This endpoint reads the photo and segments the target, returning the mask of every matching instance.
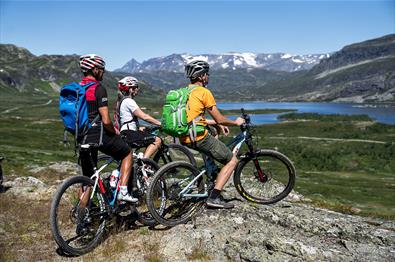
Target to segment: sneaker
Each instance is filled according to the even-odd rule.
[[[138,202],[138,198],[136,198],[132,197],[129,193],[125,194],[125,195],[120,192],[119,193],[117,199],[121,201],[134,202]]]
[[[207,199],[206,204],[208,207],[219,208],[229,209],[234,208],[234,205],[231,203],[225,202],[223,198],[222,197],[218,197],[214,199],[210,198]]]

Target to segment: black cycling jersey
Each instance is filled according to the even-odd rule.
[[[108,107],[108,99],[106,89],[101,85],[99,81],[93,80],[89,78],[84,78],[81,83],[85,84],[89,82],[97,82],[86,89],[86,98],[88,106],[88,115],[91,122],[99,115],[99,120],[90,128],[84,136],[79,138],[79,142],[83,144],[87,143],[92,144],[97,144],[100,151],[112,157],[117,160],[121,160],[127,156],[130,152],[128,145],[122,140],[120,136],[107,132],[101,122],[99,111],[99,107]],[[90,150],[90,152],[80,151],[80,160],[84,175],[89,176],[93,175],[93,168],[89,160],[89,154],[93,155],[94,162],[96,162],[97,154],[97,150]]]

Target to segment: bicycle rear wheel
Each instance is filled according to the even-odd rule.
[[[51,206],[50,215],[51,231],[56,242],[62,250],[71,255],[80,255],[89,252],[99,243],[104,232],[108,216],[108,206],[105,197],[100,192],[98,188],[90,200],[91,193],[94,183],[93,179],[83,176],[76,176],[68,179],[63,182],[55,193]]]
[[[141,159],[143,165],[138,165],[135,170],[136,172],[138,184],[138,196],[139,202],[135,204],[136,206],[137,214],[139,222],[147,226],[154,226],[157,222],[152,216],[148,209],[146,201],[146,196],[149,184],[151,182],[155,172],[159,170],[159,167],[157,163],[150,159],[144,158],[146,159]]]
[[[186,147],[182,145],[173,143],[171,144],[165,145],[165,149],[163,151],[159,151],[154,157],[154,161],[158,163],[160,167],[168,163],[176,161],[184,161],[196,166],[196,161],[191,151]]]
[[[161,224],[167,226],[173,226],[184,223],[193,217],[202,206],[205,201],[201,201],[204,197],[190,196],[185,196],[185,194],[196,194],[203,193],[204,189],[203,179],[201,177],[194,180],[199,173],[198,169],[191,164],[181,161],[169,163],[158,170],[148,188],[147,197],[147,202],[148,208],[153,217]],[[182,191],[185,189],[184,194]]]
[[[234,183],[237,190],[241,196],[251,202],[262,204],[271,204],[279,201],[286,197],[290,193],[294,186],[296,173],[295,168],[291,161],[284,155],[276,151],[270,150],[261,150],[256,153],[256,158],[247,157],[242,159],[239,163],[234,174]]]

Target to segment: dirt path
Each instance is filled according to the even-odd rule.
[[[348,142],[353,142],[370,143],[381,144],[385,144],[388,142],[372,140],[356,139],[347,139],[331,138],[313,137],[297,136],[299,137],[269,137],[267,138],[274,139],[297,139],[311,140],[322,141],[329,141]]]
[[[1,112],[0,113],[1,114],[7,114],[14,111],[18,110],[25,107],[20,106],[18,107],[15,107],[5,110]],[[44,106],[51,104],[53,101],[53,99],[51,99],[46,102],[46,103],[29,106],[26,106],[26,108],[30,107],[31,108],[37,107]]]

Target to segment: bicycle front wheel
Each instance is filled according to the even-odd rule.
[[[194,216],[204,203],[203,199],[204,185],[202,177],[196,179],[199,173],[198,169],[191,164],[181,161],[169,163],[160,168],[149,185],[147,195],[147,202],[148,208],[153,217],[161,224],[165,226],[174,226],[180,224],[185,223]]]
[[[284,155],[276,151],[270,150],[261,150],[256,153],[255,157],[247,157],[242,159],[239,163],[234,174],[234,185],[241,196],[251,202],[262,204],[270,204],[275,203],[283,199],[290,193],[294,186],[296,173],[295,168],[291,161]]]
[[[91,198],[94,181],[88,177],[82,176],[76,176],[68,179],[63,182],[55,193],[51,206],[50,217],[51,228],[54,239],[61,249],[67,253],[73,255],[82,255],[92,250],[100,241],[105,229],[108,215],[108,206],[104,197],[97,189]]]
[[[184,161],[189,163],[194,166],[196,166],[196,162],[195,158],[190,150],[186,147],[182,145],[173,143],[165,146],[165,148],[163,151],[159,152],[155,155],[154,160],[156,162],[161,166],[162,166],[168,163],[176,161]]]

